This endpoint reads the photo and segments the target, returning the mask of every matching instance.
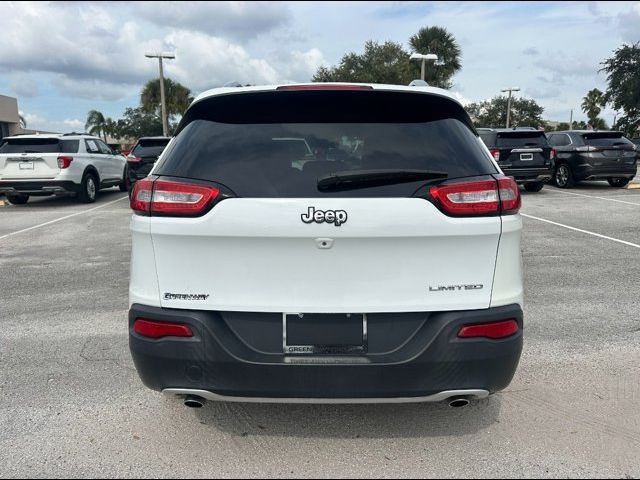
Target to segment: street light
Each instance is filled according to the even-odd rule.
[[[175,59],[175,53],[167,52],[147,52],[144,57],[151,58],[158,58],[159,62],[160,93],[161,95],[161,111],[163,130],[163,134],[165,137],[168,136],[168,121],[166,109],[165,94],[164,84],[163,69],[163,59]]]
[[[520,91],[520,88],[516,87],[512,87],[510,88],[502,89],[501,91],[502,93],[509,92],[508,99],[507,115],[506,124],[506,128],[509,128],[510,124],[511,101],[512,96],[512,92]]]
[[[410,60],[421,60],[421,79],[425,82],[426,65],[426,61],[432,60],[437,63],[438,59],[438,56],[434,54],[424,54],[414,53],[410,56]]]

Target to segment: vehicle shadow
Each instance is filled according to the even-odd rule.
[[[41,209],[46,208],[57,208],[69,206],[76,206],[83,205],[91,207],[92,205],[96,206],[102,203],[117,199],[118,197],[127,194],[120,192],[118,188],[113,188],[99,191],[95,204],[83,204],[73,195],[36,197],[34,196],[30,197],[29,202],[24,205],[12,205],[13,208],[27,209],[32,208],[37,208]]]
[[[476,433],[498,422],[501,409],[501,399],[498,394],[486,399],[473,402],[468,407],[452,408],[445,403],[364,405],[307,405],[208,403],[202,408],[194,410],[194,416],[203,424],[235,436],[261,436],[317,438],[408,438],[454,436]]]

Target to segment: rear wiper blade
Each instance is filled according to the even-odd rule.
[[[341,191],[354,189],[421,181],[446,179],[449,175],[444,172],[425,170],[404,169],[400,170],[381,169],[379,170],[360,170],[336,172],[319,179],[317,186],[318,190],[326,192],[335,191]]]

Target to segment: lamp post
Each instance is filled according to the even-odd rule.
[[[512,92],[520,91],[521,90],[517,87],[513,87],[509,88],[503,89],[500,91],[503,93],[507,92],[509,93],[508,98],[507,115],[506,124],[506,128],[509,128],[510,124],[511,102],[512,96]]]
[[[426,62],[430,60],[436,61],[438,60],[438,56],[434,54],[424,54],[414,53],[410,56],[410,60],[421,60],[421,79],[425,82],[426,68]]]
[[[167,52],[149,52],[145,54],[145,57],[150,58],[158,58],[159,62],[160,93],[161,97],[161,111],[163,130],[163,134],[165,137],[168,136],[168,119],[166,110],[165,91],[164,87],[163,64],[163,59],[175,59],[175,53]]]

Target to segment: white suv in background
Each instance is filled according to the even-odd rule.
[[[515,180],[504,175],[484,145],[461,104],[446,91],[429,87],[406,87],[390,85],[305,84],[280,86],[218,89],[201,94],[187,110],[174,137],[148,177],[136,182],[132,195],[132,250],[129,321],[130,347],[139,375],[148,387],[184,398],[187,406],[202,406],[205,400],[336,403],[446,401],[457,407],[503,389],[510,383],[519,361],[523,343],[520,193]],[[280,139],[304,139],[309,148],[295,148]]]
[[[0,146],[0,193],[4,193],[11,204],[26,204],[30,196],[39,196],[75,194],[80,201],[87,203],[95,202],[99,189],[119,186],[122,191],[126,191],[128,183],[127,164],[125,157],[114,153],[110,147],[97,137],[80,134],[24,135],[4,138]]]

